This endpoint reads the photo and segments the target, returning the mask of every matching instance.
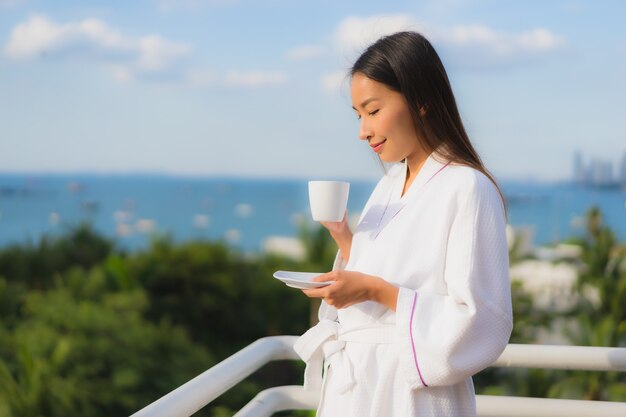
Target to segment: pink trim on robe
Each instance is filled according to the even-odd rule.
[[[409,330],[411,342],[412,350],[416,368],[421,382],[425,387],[428,387],[423,378],[420,370],[415,349],[413,338],[413,326],[412,326],[417,297],[417,292],[415,292],[412,308],[411,313],[411,317],[409,326]]]

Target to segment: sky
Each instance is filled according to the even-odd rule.
[[[559,0],[542,1],[450,0],[399,1],[193,0],[75,1],[0,0],[0,172],[125,174],[136,173],[178,175],[328,179],[375,179],[382,174],[376,158],[367,145],[358,139],[358,122],[351,105],[347,71],[361,51],[380,36],[402,30],[419,30],[434,44],[446,67],[467,131],[488,168],[500,179],[562,180],[571,177],[574,153],[580,150],[585,160],[606,159],[618,165],[626,151],[626,2]]]

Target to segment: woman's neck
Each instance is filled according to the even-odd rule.
[[[407,166],[405,182],[403,187],[402,196],[406,193],[413,181],[422,168],[426,161],[429,156],[424,153],[419,156],[413,155],[415,156],[407,157],[405,162]]]
[[[411,182],[418,174],[428,158],[429,154],[425,151],[421,149],[419,149],[412,154],[406,157],[407,171],[407,182]]]

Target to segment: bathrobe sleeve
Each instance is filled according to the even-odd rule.
[[[476,172],[451,200],[453,207],[450,216],[447,246],[444,266],[443,279],[447,287],[447,293],[441,294],[405,288],[399,290],[396,313],[401,356],[401,368],[405,373],[410,386],[415,389],[426,387],[456,384],[485,368],[498,358],[508,342],[512,328],[512,318],[509,276],[508,253],[505,231],[506,222],[502,203],[496,188],[485,176]]]

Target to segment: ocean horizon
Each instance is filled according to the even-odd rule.
[[[312,222],[308,206],[307,178],[253,178],[226,176],[198,176],[158,173],[17,173],[0,173],[0,246],[37,242],[44,235],[55,236],[78,224],[88,223],[105,236],[113,239],[120,248],[135,250],[146,247],[154,235],[168,235],[176,242],[198,239],[221,240],[245,252],[261,252],[268,237],[297,237],[301,222]],[[534,245],[547,245],[583,234],[583,216],[591,206],[598,206],[620,241],[626,240],[626,191],[618,188],[588,188],[566,181],[543,181],[533,180],[500,180],[508,205],[508,221],[513,227],[527,229]],[[351,216],[358,216],[377,181],[340,178],[351,182],[348,210]]]

